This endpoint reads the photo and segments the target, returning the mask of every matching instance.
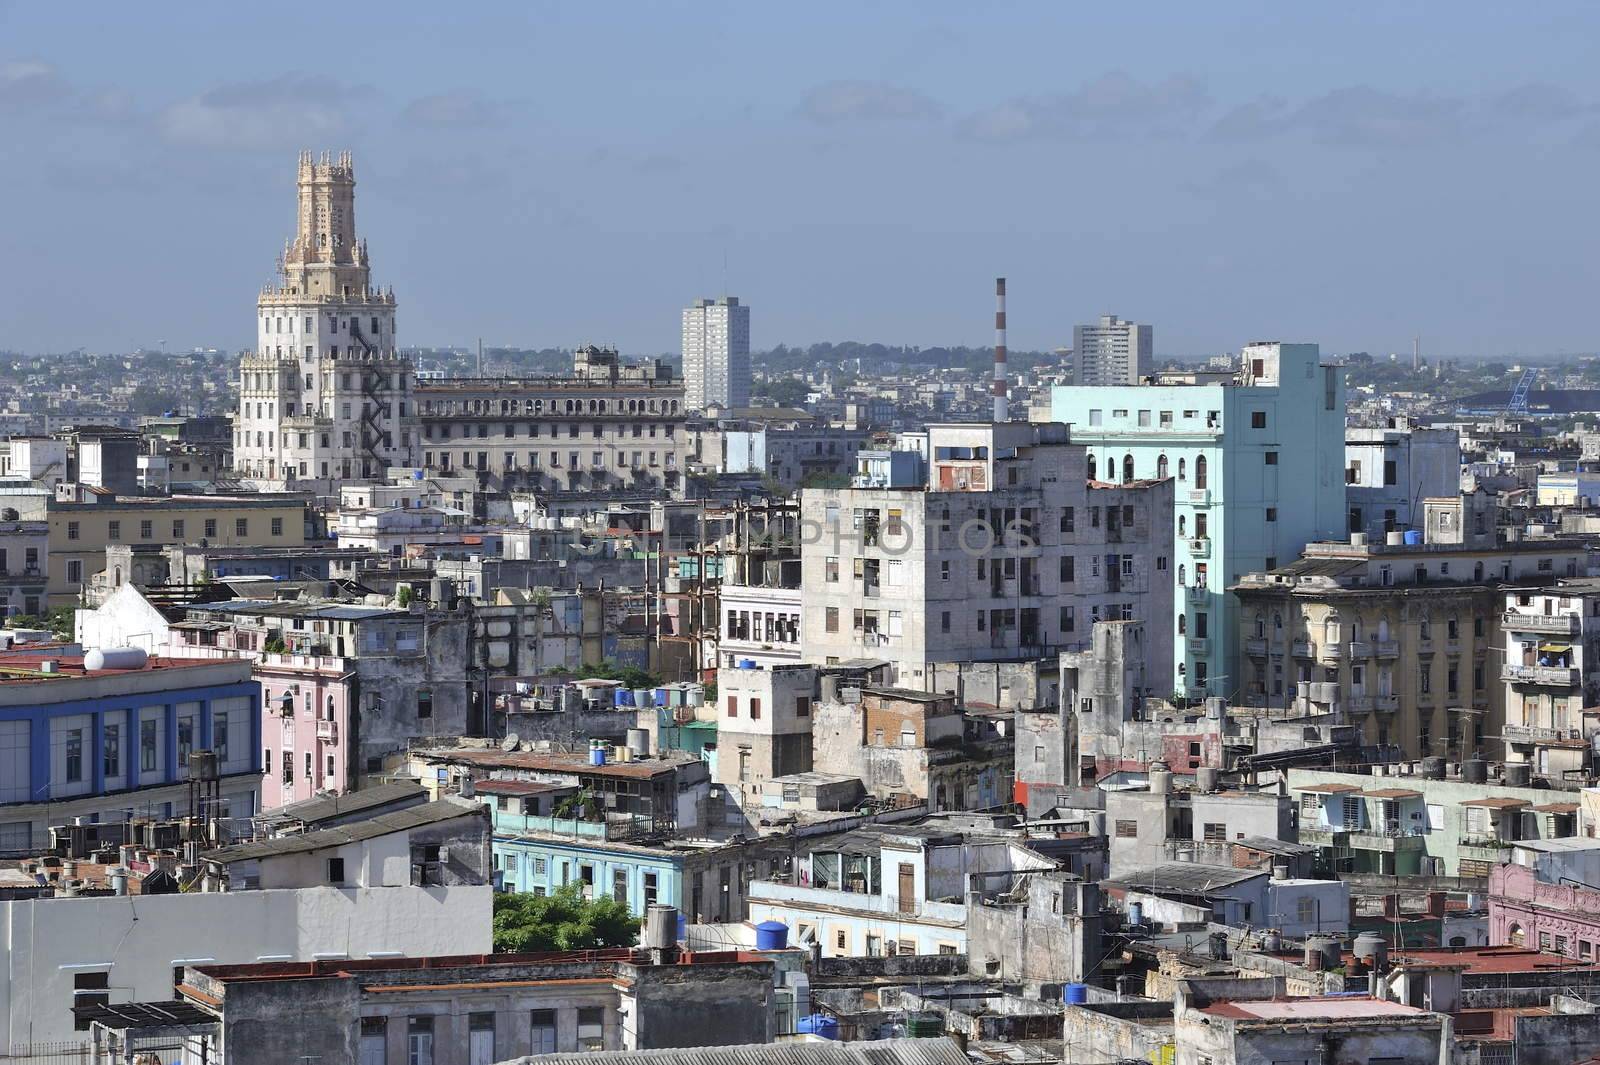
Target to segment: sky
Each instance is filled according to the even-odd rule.
[[[0,3],[0,349],[34,352],[249,345],[256,297],[293,227],[295,159],[302,148],[355,153],[358,233],[368,240],[375,280],[396,290],[402,344],[552,346],[610,342],[631,353],[677,351],[680,309],[692,298],[730,293],[752,305],[752,346],[850,340],[926,345],[991,343],[994,276],[1007,276],[1013,349],[1069,345],[1073,324],[1109,312],[1153,324],[1158,354],[1206,356],[1264,339],[1319,341],[1327,351],[1407,352],[1418,334],[1425,354],[1461,357],[1592,351],[1600,123],[1600,4],[1143,2],[688,3],[318,4],[51,5]]]

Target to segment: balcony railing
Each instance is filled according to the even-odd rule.
[[[1530,742],[1576,740],[1583,739],[1582,729],[1561,729],[1506,723],[1502,729],[1503,735],[1506,740],[1518,742]]]
[[[1337,661],[1343,659],[1345,651],[1345,645],[1337,643],[1325,643],[1319,648],[1321,661]]]
[[[1210,550],[1210,542],[1209,538],[1195,538],[1188,541],[1189,554],[1194,557],[1208,557]]]
[[[1209,489],[1191,489],[1187,494],[1188,501],[1191,505],[1198,506],[1208,506],[1211,501]]]
[[[1398,658],[1400,651],[1399,642],[1395,640],[1375,640],[1372,644],[1375,657],[1382,659]]]
[[[1374,707],[1374,700],[1372,696],[1361,694],[1352,694],[1345,699],[1345,708],[1352,713],[1363,713],[1371,711]]]
[[[1378,695],[1374,697],[1374,709],[1381,712],[1393,713],[1399,711],[1399,695],[1389,694],[1387,695]]]
[[[1188,649],[1190,654],[1196,656],[1206,656],[1209,652],[1209,639],[1204,637],[1194,637],[1188,639]]]
[[[1349,653],[1352,660],[1357,660],[1370,658],[1372,654],[1372,644],[1366,641],[1352,641],[1349,646]]]
[[[1196,584],[1185,587],[1185,593],[1188,604],[1192,606],[1204,606],[1208,604],[1210,594],[1208,588],[1204,585]]]
[[[1554,615],[1542,615],[1524,614],[1509,610],[1503,616],[1503,628],[1509,631],[1568,636],[1576,636],[1580,629],[1580,619],[1575,615],[1566,614]]]
[[[1291,654],[1295,657],[1299,657],[1306,658],[1313,657],[1315,649],[1310,640],[1304,639],[1296,639],[1291,642]]]
[[[1245,653],[1250,656],[1262,657],[1266,655],[1268,650],[1268,641],[1263,637],[1251,637],[1244,640],[1244,647]]]
[[[1503,667],[1502,678],[1505,682],[1560,687],[1577,687],[1580,683],[1578,670],[1569,666],[1531,666],[1507,664]]]
[[[338,742],[338,724],[336,720],[328,719],[318,719],[316,723],[316,735],[318,739],[325,742],[334,743]]]

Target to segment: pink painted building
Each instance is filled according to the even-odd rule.
[[[264,654],[258,658],[253,674],[262,687],[262,736],[263,758],[262,809],[270,809],[322,793],[339,793],[353,788],[353,775],[347,752],[357,666],[354,660],[336,656],[292,654]]]
[[[1563,955],[1585,961],[1600,960],[1600,891],[1567,883],[1550,883],[1540,880],[1532,868],[1514,864],[1501,864],[1491,872],[1489,882],[1489,936],[1491,945],[1524,946]]]

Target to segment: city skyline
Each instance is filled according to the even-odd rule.
[[[1011,277],[1014,348],[1041,351],[1070,343],[1072,326],[1113,309],[1158,326],[1161,355],[1205,356],[1263,337],[1315,341],[1330,351],[1405,352],[1420,333],[1425,356],[1533,355],[1590,350],[1582,308],[1593,284],[1584,177],[1600,151],[1600,83],[1583,54],[1600,14],[1576,5],[1542,5],[1538,20],[1486,5],[1459,6],[1448,23],[1419,6],[1268,19],[1265,6],[1238,4],[1201,13],[1165,8],[1173,32],[1141,37],[1141,53],[1094,55],[1061,73],[1055,60],[1065,42],[1112,40],[1139,27],[1127,14],[1036,6],[977,16],[955,5],[836,8],[804,26],[732,7],[655,7],[616,27],[581,9],[514,10],[437,19],[413,40],[408,18],[380,28],[355,12],[329,12],[315,30],[341,42],[338,64],[304,51],[311,23],[257,11],[208,11],[185,24],[183,62],[150,62],[173,51],[175,21],[113,13],[67,34],[59,16],[13,6],[3,13],[10,43],[0,54],[0,131],[30,165],[14,172],[13,248],[0,307],[0,346],[26,351],[249,345],[239,294],[268,281],[285,220],[279,191],[301,149],[355,152],[379,281],[407,292],[406,337],[417,345],[571,346],[590,339],[645,353],[676,350],[681,306],[699,294],[733,292],[762,309],[752,349],[848,338],[890,344],[986,344],[990,278]],[[692,69],[678,58],[697,32],[715,44]]]

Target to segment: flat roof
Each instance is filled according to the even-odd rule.
[[[1420,1019],[1434,1016],[1427,1011],[1399,1003],[1365,997],[1322,997],[1318,998],[1303,998],[1220,1002],[1202,1008],[1202,1012],[1214,1016],[1244,1020],[1275,1021],[1313,1021],[1321,1019],[1340,1021],[1371,1019]]]
[[[1329,783],[1318,783],[1307,785],[1293,785],[1293,790],[1311,793],[1324,794],[1341,794],[1362,791],[1357,784]]]
[[[687,755],[672,760],[657,755],[649,759],[624,762],[608,761],[603,765],[592,765],[586,756],[578,754],[561,754],[523,751],[507,752],[496,750],[442,750],[421,752],[421,756],[431,762],[461,763],[489,768],[500,768],[634,779],[651,779],[674,772],[682,765],[702,764],[699,758]]]
[[[534,795],[572,789],[577,785],[561,785],[543,782],[516,780],[497,780],[491,779],[473,782],[473,790],[477,793],[489,795],[502,795],[521,796]]]
[[[91,671],[85,668],[83,654],[66,655],[25,645],[19,649],[14,648],[0,660],[0,683],[9,684],[59,681],[63,679],[101,678],[116,675],[145,674],[212,667],[222,664],[249,664],[245,659],[221,658],[184,658],[148,656],[144,665],[136,668],[114,668]],[[46,673],[41,668],[46,661],[55,662],[54,673]]]
[[[203,853],[204,860],[222,864],[308,852],[341,846],[460,817],[483,817],[486,811],[481,804],[469,804],[443,799],[402,810],[383,814],[347,825],[322,829],[297,835],[233,845]]]
[[[1496,809],[1512,809],[1531,805],[1529,801],[1524,799],[1505,797],[1489,797],[1464,801],[1458,804],[1465,807]]]
[[[968,1065],[968,1055],[948,1036],[933,1038],[906,1037],[875,1040],[851,1041],[823,1040],[725,1046],[563,1053],[512,1058],[505,1065],[590,1065],[595,1062],[636,1063],[640,1065]]]
[[[1414,789],[1396,788],[1385,788],[1365,792],[1364,796],[1375,798],[1406,798],[1421,797],[1423,793]]]
[[[322,796],[287,804],[264,814],[267,819],[278,821],[290,820],[312,823],[348,815],[421,796],[426,798],[426,791],[416,782],[395,781],[381,784],[345,794]]]
[[[1189,862],[1166,862],[1149,868],[1132,872],[1106,880],[1107,884],[1130,890],[1154,892],[1167,891],[1181,894],[1205,895],[1215,890],[1232,886],[1254,878],[1268,876],[1265,871],[1257,869],[1242,869]]]

